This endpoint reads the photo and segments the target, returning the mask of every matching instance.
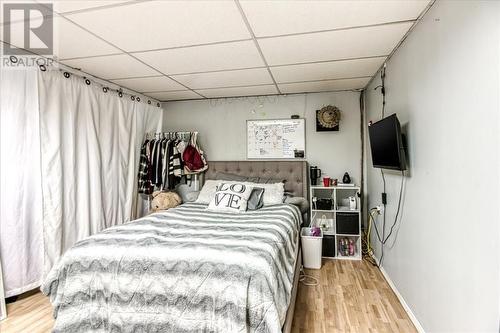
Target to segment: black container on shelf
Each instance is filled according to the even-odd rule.
[[[321,198],[316,200],[316,209],[321,210],[329,210],[333,209],[333,199]]]
[[[336,251],[336,240],[334,235],[323,235],[322,246],[322,256],[325,257],[335,257]]]
[[[359,218],[358,213],[342,213],[338,212],[336,216],[336,234],[348,234],[359,235]]]

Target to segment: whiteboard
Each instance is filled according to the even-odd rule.
[[[278,119],[276,120],[247,120],[247,158],[252,159],[267,159],[274,158],[278,159],[285,158],[283,159],[305,158],[305,119]]]

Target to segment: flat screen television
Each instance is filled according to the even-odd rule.
[[[378,168],[398,170],[406,170],[406,160],[404,140],[403,136],[401,133],[401,125],[395,113],[381,120],[371,124],[369,127],[369,136],[371,149],[372,161],[374,167]]]

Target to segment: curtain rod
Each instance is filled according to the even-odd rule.
[[[139,95],[145,101],[149,100],[153,103],[156,103],[156,106],[161,107],[160,101],[154,98],[149,97],[132,89],[126,88],[108,80],[97,77],[78,68],[75,68],[64,64],[58,61],[57,57],[52,58],[37,54],[28,50],[24,50],[34,56],[39,58],[34,61],[41,71],[46,71],[52,62],[57,64],[57,66],[52,65],[52,67],[62,72],[67,72],[86,80],[92,81],[99,85],[103,88],[107,88],[108,90],[114,90],[124,95],[133,96],[134,98]],[[8,61],[12,64],[21,67],[21,65],[16,65],[19,59],[15,56],[10,56]],[[2,44],[14,46],[11,44],[0,40]],[[31,66],[22,66],[26,68]]]
[[[54,70],[59,70],[57,71],[62,72],[65,78],[68,78],[72,75],[76,76],[84,80],[87,85],[91,85],[92,82],[97,85],[101,87],[104,93],[108,93],[110,91],[117,91],[117,96],[121,98],[125,95],[129,96],[133,102],[134,101],[141,102],[141,100],[150,105],[152,105],[156,101],[156,105],[159,109],[161,107],[161,103],[154,99],[139,93],[135,94],[130,93],[131,90],[122,87],[111,82],[108,82],[115,88],[111,88],[108,84],[107,86],[108,81],[97,78],[93,76],[91,81],[87,76],[84,76],[79,73],[74,73],[75,69],[71,70],[55,67]],[[47,71],[42,69],[41,68],[42,72]]]

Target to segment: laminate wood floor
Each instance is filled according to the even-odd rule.
[[[316,333],[345,332],[417,332],[403,308],[378,269],[365,261],[325,260],[321,270],[306,270],[306,273],[319,278],[319,286],[306,286],[300,283],[298,294],[292,332]],[[52,308],[47,297],[38,292],[7,305],[8,318],[0,323],[0,333],[29,333],[50,332],[53,325]]]
[[[318,286],[306,286],[300,283],[297,299],[293,324],[293,333],[300,332],[319,332],[323,333],[344,332],[362,333],[367,332],[397,332],[412,333],[417,331],[401,304],[378,268],[373,266],[368,261],[334,260],[325,260],[321,270],[306,270],[306,274],[316,277],[320,281]]]

